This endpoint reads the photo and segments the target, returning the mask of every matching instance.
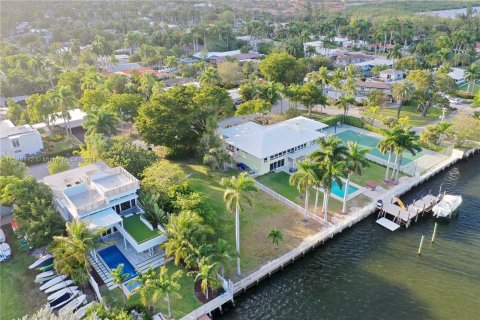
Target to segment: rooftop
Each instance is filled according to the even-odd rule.
[[[10,120],[0,120],[0,137],[1,139],[10,137],[14,138],[17,136],[24,134],[37,132],[32,126],[28,125],[15,126]]]
[[[368,61],[357,63],[354,65],[360,67],[369,66],[375,67],[374,66],[390,65],[388,66],[393,65],[393,60],[391,59],[379,58],[375,58],[375,59]]]
[[[465,77],[465,70],[458,68],[451,68],[452,71],[449,73],[448,74],[449,77],[455,80],[463,80]]]
[[[391,83],[380,82],[370,81],[358,81],[354,83],[356,86],[364,88],[383,89],[390,89],[391,87]]]
[[[258,158],[264,158],[297,146],[307,142],[312,141],[324,136],[325,135],[319,131],[329,126],[325,124],[301,116],[268,126],[264,126],[251,122],[220,130],[219,132],[224,138],[225,142],[237,148]]]

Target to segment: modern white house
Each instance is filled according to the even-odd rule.
[[[451,78],[459,85],[463,84],[465,81],[465,70],[458,68],[451,68],[452,71],[447,74],[450,78]]]
[[[329,125],[300,116],[295,118],[271,125],[263,126],[253,122],[249,122],[220,130],[217,132],[224,141],[227,148],[237,164],[239,168],[249,171],[253,175],[262,175],[275,170],[293,171],[296,170],[296,162],[302,160],[309,154],[318,148],[316,140],[327,136],[321,131]]]
[[[43,143],[40,134],[36,129],[29,125],[16,126],[9,120],[0,120],[0,156],[11,156],[20,159],[40,154],[43,150]]]
[[[400,70],[391,69],[387,69],[379,72],[379,79],[385,82],[392,82],[401,80],[405,78],[405,74],[404,72]]]
[[[153,254],[155,247],[166,241],[166,237],[163,234],[161,227],[153,226],[143,217],[144,210],[139,206],[137,192],[140,187],[139,181],[122,167],[111,168],[101,161],[90,165],[80,167],[45,177],[42,181],[49,186],[53,193],[55,206],[66,221],[76,219],[87,222],[91,228],[103,228],[107,230],[105,234],[121,233],[126,250],[129,244],[137,253],[146,252]]]
[[[78,128],[83,126],[84,119],[86,119],[87,114],[80,109],[76,108],[68,111],[69,114],[68,123],[71,129]],[[53,120],[50,125],[53,127],[58,127],[64,129],[67,127],[67,123],[65,122],[61,116],[61,113],[56,113],[51,116]],[[47,130],[46,123],[42,122],[38,123],[32,125],[33,128],[38,129]]]

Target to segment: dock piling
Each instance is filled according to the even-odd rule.
[[[431,241],[433,243],[435,240],[436,233],[437,227],[437,222],[435,222],[433,233]]]
[[[424,240],[424,235],[422,235],[419,246],[417,254],[420,255],[421,255],[421,252]]]

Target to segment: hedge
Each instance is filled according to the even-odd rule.
[[[457,91],[456,94],[459,97],[465,99],[474,99],[474,95],[475,96],[473,93],[461,91]]]

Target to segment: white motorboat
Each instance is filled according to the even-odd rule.
[[[6,241],[6,237],[4,232],[1,228],[0,231],[0,243],[4,242]]]
[[[72,290],[71,292],[67,292],[61,296],[54,300],[53,300],[48,303],[48,308],[52,310],[54,310],[60,308],[65,305],[71,301],[79,294],[79,290]]]
[[[78,289],[78,286],[70,286],[72,287],[67,287],[60,290],[52,294],[47,297],[47,300],[50,301],[54,300],[58,298],[66,293],[71,292]]]
[[[55,275],[55,272],[52,270],[48,271],[46,271],[41,273],[36,276],[35,281],[40,281],[47,278]]]
[[[0,244],[0,261],[4,261],[9,259],[10,257],[11,259],[12,254],[10,246],[9,247],[8,243],[5,242]]]
[[[433,213],[433,216],[440,219],[445,218],[449,219],[456,209],[461,205],[463,201],[462,196],[458,195],[451,195],[445,194],[441,199],[432,209]]]
[[[66,287],[67,287],[73,283],[73,281],[71,280],[67,280],[62,282],[61,282],[45,290],[45,293],[51,293],[57,291]]]
[[[76,319],[81,319],[85,316],[87,309],[96,304],[96,301],[93,301],[81,307],[73,314],[75,320]]]
[[[61,314],[63,312],[71,311],[75,311],[81,304],[83,304],[86,299],[86,295],[84,294],[81,295],[75,298],[61,308],[60,308],[58,312]]]
[[[52,260],[53,262],[53,256],[49,254],[46,255],[40,258],[31,265],[30,264],[29,269],[36,269],[34,268],[40,267],[47,263],[50,264]],[[49,261],[50,263],[48,263]]]
[[[56,284],[60,283],[62,281],[67,278],[67,275],[58,275],[58,276],[52,279],[45,283],[41,286],[40,285],[40,290],[45,290]]]

